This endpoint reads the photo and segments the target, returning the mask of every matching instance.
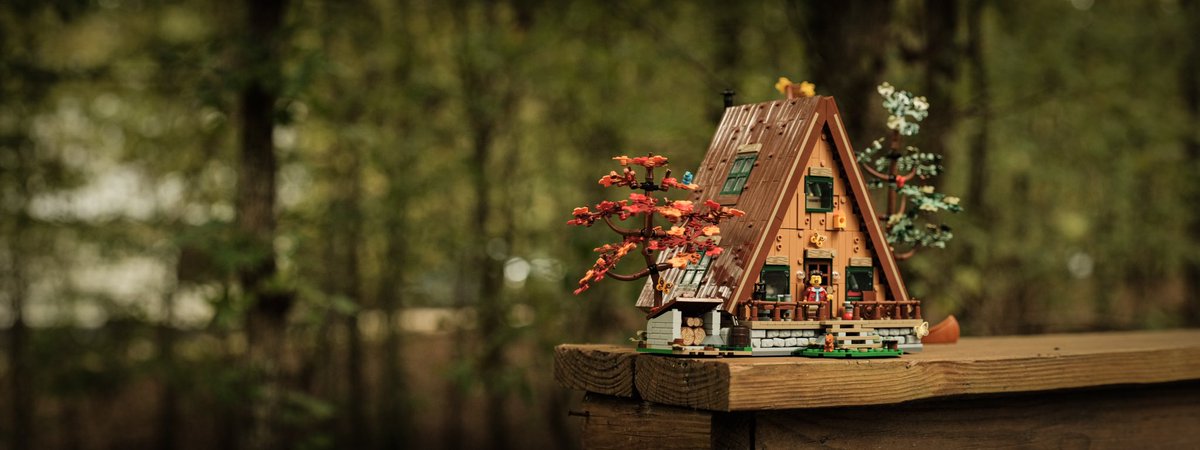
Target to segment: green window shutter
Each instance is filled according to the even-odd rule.
[[[824,176],[814,176],[810,175],[805,177],[805,198],[806,212],[828,212],[833,210],[833,178]]]
[[[733,163],[729,173],[720,193],[722,195],[740,195],[747,181],[757,156],[757,153],[744,153],[737,156]]]

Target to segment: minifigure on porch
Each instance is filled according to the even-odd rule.
[[[827,290],[822,286],[823,282],[823,275],[819,272],[813,271],[809,277],[808,281],[809,285],[805,292],[804,300],[807,304],[803,306],[809,313],[804,315],[811,321],[817,315],[813,308],[827,300]]]

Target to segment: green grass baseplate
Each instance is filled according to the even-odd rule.
[[[672,354],[674,350],[668,349],[646,348],[636,348],[637,352],[645,353],[660,354]]]
[[[898,357],[905,353],[901,350],[875,349],[861,350],[849,350],[839,349],[829,352],[819,348],[806,348],[808,349],[797,350],[792,354],[796,355],[810,357],[841,358],[871,358]]]

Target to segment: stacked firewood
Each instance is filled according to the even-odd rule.
[[[682,344],[685,346],[701,345],[707,335],[703,327],[703,319],[696,317],[688,317],[684,319],[684,324],[681,328],[681,334]]]

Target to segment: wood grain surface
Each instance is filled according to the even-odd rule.
[[[750,445],[721,446],[713,444],[710,448],[798,449],[807,448],[1025,448],[1100,449],[1200,448],[1200,387],[1200,383],[1192,383],[1057,391],[1045,393],[946,399],[908,403],[899,405],[737,413],[752,416],[754,427],[739,430],[740,442],[750,441]],[[732,437],[722,437],[721,442],[735,442]]]
[[[559,345],[555,367],[556,377],[564,387],[622,396],[634,396],[634,389],[626,389],[630,380],[638,395],[651,402],[716,411],[747,411],[885,404],[958,395],[1027,392],[1121,384],[1157,383],[1200,379],[1200,329],[1153,332],[1128,332],[1007,337],[965,338],[953,345],[931,345],[923,352],[890,359],[833,360],[792,357],[688,358],[637,354],[633,349],[615,346]]]
[[[612,345],[560,345],[555,348],[554,376],[557,382],[565,388],[617,396],[628,397],[634,395],[634,374],[633,361],[637,354],[632,348]]]
[[[661,405],[624,398],[592,394],[588,394],[581,405],[583,425],[582,441],[584,449],[694,449],[711,447],[712,412]]]

